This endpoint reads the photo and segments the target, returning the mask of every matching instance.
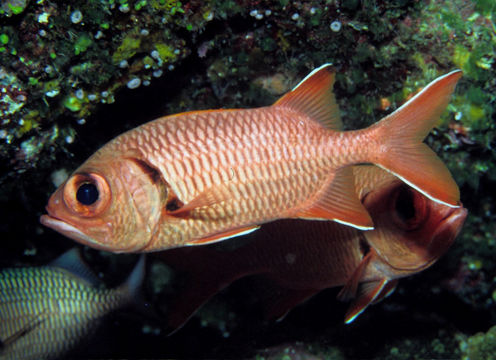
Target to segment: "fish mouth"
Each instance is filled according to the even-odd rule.
[[[452,244],[460,232],[466,219],[468,212],[466,208],[461,207],[452,209],[442,221],[442,224],[433,235],[429,251],[432,255],[433,261],[440,257]]]
[[[62,234],[67,237],[83,244],[99,250],[109,251],[110,248],[96,241],[92,238],[87,235],[77,228],[70,224],[64,221],[52,216],[48,215],[42,215],[40,218],[40,223],[45,226],[54,230]]]

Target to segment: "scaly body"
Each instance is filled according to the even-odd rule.
[[[291,110],[274,111],[272,107],[250,110],[212,111],[168,117],[143,125],[112,143],[104,150],[113,153],[128,153],[139,149],[140,157],[159,174],[160,180],[167,185],[167,191],[176,195],[168,200],[180,199],[181,203],[187,204],[203,193],[215,190],[222,201],[189,211],[187,216],[170,216],[166,219],[171,227],[152,229],[156,236],[154,243],[181,245],[187,241],[218,232],[219,228],[231,226],[236,228],[248,223],[263,223],[273,219],[275,214],[283,218],[298,217],[298,212],[311,206],[321,196],[326,184],[330,181],[329,174],[344,163],[355,163],[363,161],[367,147],[362,148],[362,152],[340,156],[340,152],[355,135],[350,133],[330,133],[304,116]]]

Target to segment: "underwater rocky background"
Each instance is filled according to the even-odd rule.
[[[49,196],[64,177],[103,144],[120,133],[159,116],[189,110],[269,105],[318,65],[332,62],[338,73],[335,89],[347,129],[369,125],[400,106],[409,96],[435,78],[458,67],[465,73],[441,122],[426,140],[448,165],[460,187],[462,200],[470,213],[463,230],[448,253],[424,273],[402,280],[394,294],[378,305],[372,306],[351,325],[342,324],[346,305],[335,300],[337,289],[326,290],[276,323],[265,322],[251,305],[257,294],[249,279],[240,281],[215,298],[181,330],[167,338],[161,331],[160,319],[128,311],[111,318],[77,357],[137,357],[310,359],[315,358],[343,359],[366,358],[389,359],[494,359],[496,355],[496,234],[494,189],[496,185],[496,128],[494,109],[496,97],[496,5],[493,0],[395,1],[271,1],[217,0],[213,1],[123,0],[53,1],[41,0],[2,0],[0,7],[0,266],[43,265],[75,243],[41,226],[38,221]],[[86,249],[85,257],[109,285],[119,283],[123,269],[130,269],[135,256],[113,256]],[[151,259],[144,295],[157,307],[168,271]]]

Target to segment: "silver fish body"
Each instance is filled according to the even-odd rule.
[[[97,285],[65,269],[51,266],[4,269],[0,274],[0,359],[51,359],[60,357],[72,349],[91,334],[98,326],[106,314],[130,303],[136,290],[142,279],[143,265],[138,265],[125,283],[117,288],[109,289]]]

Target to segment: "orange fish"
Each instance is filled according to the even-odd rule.
[[[444,164],[422,141],[438,120],[448,103],[456,84],[462,73],[456,70],[435,80],[400,108],[377,123],[363,130],[341,131],[341,120],[333,93],[334,75],[326,64],[311,73],[294,89],[271,106],[253,109],[195,111],[160,118],[122,134],[104,146],[79,167],[51,197],[47,206],[48,215],[41,216],[41,223],[85,245],[114,252],[147,252],[187,245],[204,244],[247,233],[259,228],[259,224],[282,218],[295,218],[333,220],[363,229],[372,229],[374,224],[355,193],[350,164],[374,163],[394,174],[430,198],[453,207],[459,207],[459,189]]]
[[[179,291],[166,300],[165,312],[170,330],[176,330],[186,322],[202,304],[236,280],[251,275],[261,275],[265,287],[271,288],[272,300],[267,307],[268,317],[282,317],[295,306],[326,288],[344,286],[338,296],[342,300],[353,300],[345,317],[347,323],[353,321],[369,304],[377,302],[393,290],[399,278],[414,274],[432,265],[450,246],[461,229],[467,214],[466,208],[453,208],[434,202],[379,168],[371,166],[354,167],[358,191],[377,228],[370,231],[362,231],[333,222],[290,220],[281,220],[264,225],[259,231],[242,240],[236,249],[228,249],[223,243],[200,247],[184,247],[153,254],[152,255],[185,276]]]

